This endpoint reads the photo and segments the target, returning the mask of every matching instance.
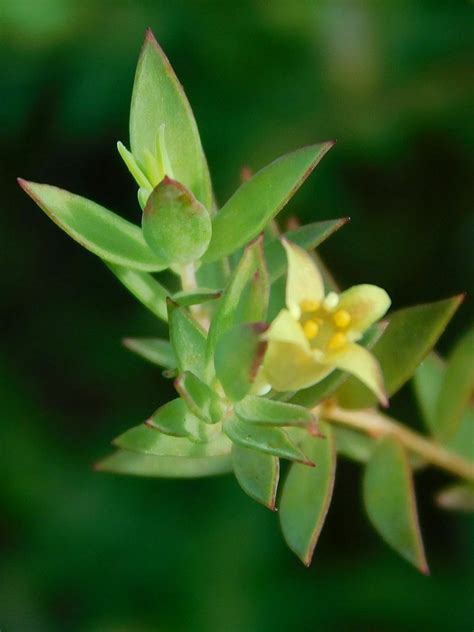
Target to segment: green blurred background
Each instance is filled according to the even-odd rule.
[[[127,294],[100,262],[60,232],[16,186],[15,176],[58,185],[94,199],[138,222],[135,188],[114,147],[117,140],[128,142],[128,110],[135,65],[146,26],[151,26],[182,81],[196,115],[219,201],[224,201],[238,184],[241,165],[257,168],[295,147],[335,137],[339,141],[286,211],[306,221],[351,215],[352,221],[320,250],[343,285],[369,281],[386,287],[397,307],[441,298],[473,287],[474,216],[471,210],[473,161],[472,2],[457,0],[292,1],[7,0],[0,0],[0,81],[2,312],[0,463],[0,629],[4,632],[80,631],[92,632],[320,630],[327,631],[472,630],[474,609],[468,588],[474,578],[474,523],[468,517],[444,514],[433,506],[432,495],[448,478],[431,470],[417,477],[421,521],[433,576],[424,578],[384,546],[371,530],[360,503],[360,468],[341,461],[334,501],[311,568],[306,570],[283,544],[275,516],[245,497],[231,477],[187,482],[136,479],[93,473],[89,465],[107,452],[109,439],[140,421],[170,396],[171,386],[153,369],[120,347],[124,335],[161,335],[163,327]],[[445,351],[472,319],[472,300],[467,300],[444,337],[440,348]],[[415,427],[419,423],[409,387],[393,401],[393,409]]]

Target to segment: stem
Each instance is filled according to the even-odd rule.
[[[349,410],[341,408],[332,403],[326,403],[321,409],[321,413],[326,421],[351,427],[372,437],[379,437],[389,435],[395,436],[409,450],[418,454],[428,462],[455,475],[468,480],[474,480],[474,465],[467,460],[435,442],[424,437],[391,418],[374,409],[360,410]]]
[[[183,265],[180,272],[182,288],[185,291],[191,291],[197,288],[197,283],[195,271],[195,267],[193,263],[186,264],[188,265]],[[210,320],[207,311],[200,305],[194,305],[190,308],[193,315],[206,332],[208,331],[210,326]]]

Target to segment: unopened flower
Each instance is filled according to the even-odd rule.
[[[286,288],[286,309],[282,309],[265,334],[268,344],[263,370],[264,378],[276,391],[292,391],[308,387],[320,381],[335,369],[341,369],[355,376],[374,392],[384,405],[387,400],[384,389],[382,374],[377,360],[368,350],[357,343],[365,330],[385,314],[391,303],[389,296],[382,288],[367,284],[354,286],[338,295],[335,291],[325,295],[322,277],[314,261],[306,251],[286,240],[282,240],[288,258],[288,272]]]

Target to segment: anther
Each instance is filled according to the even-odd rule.
[[[328,345],[328,349],[332,351],[337,350],[343,347],[347,342],[347,338],[345,334],[341,332],[336,332],[330,339]]]
[[[333,320],[336,326],[340,328],[346,328],[350,324],[351,320],[351,316],[348,311],[343,309],[339,309],[334,315]]]
[[[303,328],[304,333],[307,339],[310,340],[314,339],[317,335],[319,328],[318,324],[314,321],[313,320],[309,320],[304,323]]]

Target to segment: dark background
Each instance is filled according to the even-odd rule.
[[[4,0],[0,7],[0,81],[2,317],[0,459],[0,628],[3,632],[70,631],[93,632],[318,630],[327,631],[472,630],[473,610],[468,590],[474,578],[473,519],[443,513],[434,507],[431,496],[448,478],[430,470],[417,477],[421,520],[432,576],[421,576],[380,542],[361,511],[359,467],[341,461],[334,501],[311,568],[307,571],[282,543],[276,517],[245,497],[231,477],[186,482],[137,479],[92,473],[90,465],[108,451],[110,438],[140,421],[170,396],[170,388],[157,371],[120,347],[123,335],[163,335],[163,327],[121,287],[101,263],[56,228],[15,185],[15,176],[58,185],[92,198],[139,222],[134,185],[115,149],[117,139],[128,143],[128,110],[136,61],[146,26],[151,26],[184,85],[199,124],[218,199],[224,202],[238,184],[241,165],[259,168],[281,154],[302,145],[333,138],[339,141],[286,211],[306,221],[351,215],[352,222],[320,249],[341,283],[374,282],[387,288],[396,307],[446,297],[473,287],[474,216],[471,211],[473,153],[472,4],[466,0],[336,1],[161,2],[122,0]],[[472,319],[472,299],[467,299],[439,346],[445,351]],[[393,404],[409,424],[419,424],[409,388]]]

